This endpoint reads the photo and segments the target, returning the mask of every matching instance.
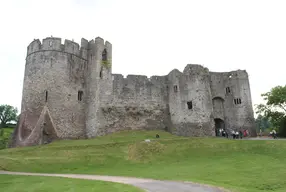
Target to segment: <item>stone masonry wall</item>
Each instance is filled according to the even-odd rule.
[[[169,84],[169,101],[171,117],[171,121],[173,122],[175,128],[174,133],[179,135],[190,136],[210,136],[214,135],[214,127],[212,115],[213,115],[211,99],[211,95],[209,79],[209,73],[207,69],[199,65],[187,65],[182,73],[177,70],[173,70],[168,76]],[[190,107],[188,106],[188,102],[191,102]]]
[[[71,41],[66,40],[64,44],[61,44],[61,39],[57,38],[45,38],[42,43],[38,40],[33,41],[28,47],[25,70],[21,112],[27,114],[24,127],[28,130],[23,132],[27,134],[22,137],[27,137],[34,128],[44,107],[46,106],[50,113],[58,138],[76,138],[85,136],[85,128],[84,124],[85,120],[84,111],[84,104],[82,101],[78,101],[78,91],[82,90],[83,91],[85,87],[84,73],[87,63],[85,51],[79,48],[79,45]]]
[[[166,100],[167,98],[167,93],[165,81],[166,81],[166,77],[153,76],[149,80],[146,76],[134,75],[129,75],[125,78],[119,74],[112,74],[113,94],[109,101],[105,102],[102,102],[101,108],[102,116],[102,123],[99,135],[121,130],[156,129],[166,129],[169,123],[169,119]]]
[[[223,101],[222,104],[224,107],[224,115],[223,119],[218,113],[215,113],[213,117],[222,119],[225,123],[225,126],[229,131],[234,130],[236,131],[244,129],[248,129],[251,133],[251,135],[256,136],[254,117],[252,105],[248,75],[245,70],[237,70],[239,71],[234,71],[222,73],[218,73],[212,72],[211,75],[211,87],[213,98],[216,98],[216,102],[218,97]],[[218,111],[219,109],[216,106],[214,106],[214,111]]]

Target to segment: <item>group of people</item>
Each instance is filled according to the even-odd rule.
[[[275,129],[273,129],[269,134],[269,136],[275,138],[273,139],[277,139],[277,133]],[[262,131],[260,128],[260,134],[259,134],[261,138],[262,136]]]
[[[238,138],[242,139],[243,137],[247,137],[249,135],[248,130],[242,130],[244,131],[239,130],[241,131],[236,131],[232,130],[231,133],[232,138],[235,139],[240,139]],[[229,136],[226,130],[224,129],[219,129],[219,136],[220,136],[228,138]]]

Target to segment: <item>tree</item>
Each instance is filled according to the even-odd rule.
[[[272,127],[272,123],[270,121],[268,117],[262,116],[260,113],[257,118],[255,120],[256,126],[257,124],[258,131],[261,129],[263,131]]]
[[[285,125],[286,119],[286,85],[284,86],[277,86],[273,88],[268,92],[261,95],[266,102],[266,104],[261,104],[257,105],[257,109],[256,113],[259,114],[269,119],[272,125],[279,131],[281,135],[286,136],[286,123]]]
[[[0,105],[0,129],[6,127],[7,123],[14,121],[15,121],[19,120],[17,119],[17,115],[18,111],[17,108],[14,107],[9,105]]]

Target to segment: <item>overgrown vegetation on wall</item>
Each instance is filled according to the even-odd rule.
[[[111,60],[103,60],[102,62],[101,60],[101,65],[104,67],[108,69],[111,68]]]

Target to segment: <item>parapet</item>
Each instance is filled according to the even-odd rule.
[[[147,76],[143,75],[127,75],[127,76],[125,79],[122,74],[112,74],[112,77],[113,81],[120,81],[124,82],[128,85],[129,84],[134,84],[135,82],[140,83],[148,82],[155,85],[158,84],[162,84],[166,83],[167,76],[151,76],[149,79]]]
[[[248,79],[248,74],[246,70],[234,70],[236,71],[222,72],[210,72],[211,76],[219,76],[224,79],[233,79],[237,78],[242,79]]]
[[[132,81],[143,81],[147,80],[147,76],[141,75],[127,75],[127,80]]]
[[[82,46],[80,47],[78,43],[69,40],[65,40],[63,45],[61,42],[61,38],[50,37],[46,37],[48,38],[43,39],[42,44],[41,41],[38,39],[37,39],[31,42],[29,46],[27,48],[27,56],[33,53],[41,51],[57,51],[67,53],[80,57],[84,59],[87,59],[87,55],[88,41],[84,39],[82,39],[81,44]]]
[[[105,48],[110,53],[112,48],[112,44],[110,42],[106,41],[104,41],[104,39],[100,37],[96,37],[96,38],[90,41],[89,42],[89,49],[91,49],[91,50],[100,48],[103,49]]]

